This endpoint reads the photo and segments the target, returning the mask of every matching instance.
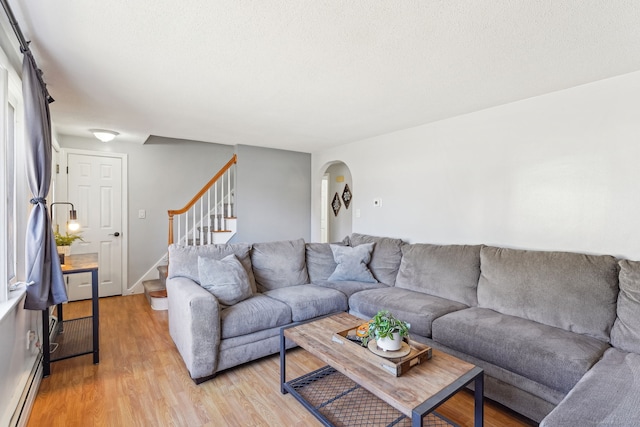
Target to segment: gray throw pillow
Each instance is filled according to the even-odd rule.
[[[250,297],[252,295],[252,291],[248,276],[243,266],[233,253],[219,260],[203,257],[198,257],[198,267],[200,282],[201,286],[215,296],[222,305],[230,306]]]
[[[371,255],[375,243],[367,243],[355,247],[343,246],[332,244],[330,246],[333,253],[334,259],[337,265],[334,271],[327,280],[332,281],[356,281],[374,283],[378,283],[367,266],[371,259]]]

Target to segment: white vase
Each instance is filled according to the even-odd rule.
[[[399,332],[392,333],[393,339],[388,337],[380,338],[376,341],[376,345],[381,349],[385,351],[397,351],[401,349],[402,344],[402,340],[400,336]]]

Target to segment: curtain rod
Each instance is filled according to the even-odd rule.
[[[37,76],[48,104],[54,102],[54,100],[49,93],[42,76],[42,72],[38,67],[35,59],[29,47],[30,41],[26,40],[7,0],[0,0],[5,11],[7,17],[19,42],[21,52],[28,57],[34,68],[38,71]]]

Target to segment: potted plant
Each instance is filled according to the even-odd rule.
[[[403,338],[409,335],[410,324],[398,319],[387,310],[381,310],[369,322],[369,337],[375,339],[378,347],[385,351],[398,351],[401,347]]]
[[[65,255],[70,255],[70,245],[77,240],[83,241],[83,240],[79,233],[73,233],[69,234],[67,231],[64,236],[55,230],[54,236],[60,259],[60,263],[64,265],[64,259]]]

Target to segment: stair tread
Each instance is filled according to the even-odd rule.
[[[151,292],[165,289],[165,288],[160,279],[153,279],[151,280],[147,280],[142,282],[144,288],[147,293]]]

